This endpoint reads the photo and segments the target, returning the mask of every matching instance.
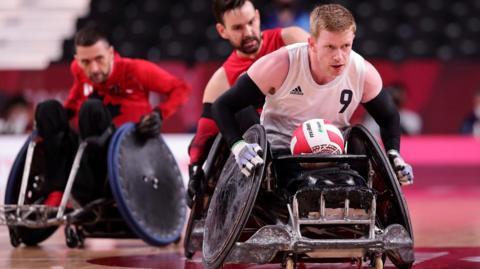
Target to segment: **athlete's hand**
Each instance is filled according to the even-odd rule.
[[[162,121],[162,119],[161,112],[155,109],[151,112],[151,113],[142,117],[140,121],[136,124],[136,132],[139,137],[145,139],[153,137],[158,136],[160,132]]]
[[[398,179],[401,185],[408,185],[413,184],[414,176],[412,166],[407,163],[406,163],[400,155],[398,151],[394,150],[389,150],[387,153],[389,159],[396,173]]]
[[[233,145],[231,150],[235,157],[237,163],[240,168],[242,173],[246,176],[250,176],[253,170],[259,165],[263,164],[263,159],[259,156],[263,154],[261,147],[257,144],[251,144],[247,143],[243,140],[240,140]]]

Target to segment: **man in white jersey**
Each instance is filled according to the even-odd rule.
[[[291,135],[295,128],[308,119],[317,118],[327,119],[340,128],[348,126],[351,117],[358,105],[362,104],[380,126],[383,143],[401,184],[411,184],[413,180],[413,172],[411,166],[404,162],[399,153],[401,132],[399,122],[399,114],[390,96],[382,88],[382,80],[377,70],[361,56],[352,50],[356,27],[352,14],[343,6],[336,4],[318,5],[310,14],[310,36],[307,43],[299,43],[287,46],[261,58],[250,67],[245,75],[238,79],[236,84],[216,101],[212,107],[213,115],[222,134],[229,144],[243,173],[248,176],[254,167],[262,163],[260,146],[243,141],[234,120],[235,112],[265,97],[265,104],[260,120],[267,132],[267,137],[273,152],[288,148]]]

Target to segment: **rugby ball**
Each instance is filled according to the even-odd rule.
[[[304,122],[293,131],[290,147],[292,155],[315,153],[338,154],[342,154],[344,151],[344,139],[340,130],[328,121],[323,119],[312,119]]]

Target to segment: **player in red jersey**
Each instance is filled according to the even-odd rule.
[[[179,106],[185,102],[190,90],[185,82],[173,76],[153,63],[139,59],[124,58],[119,55],[102,35],[92,28],[84,28],[76,34],[76,52],[75,59],[71,65],[71,72],[74,77],[74,83],[70,90],[70,94],[63,105],[74,114],[78,113],[81,106],[88,98],[100,98],[109,111],[117,127],[128,121],[136,122],[145,114],[153,111],[148,99],[150,90],[167,96],[165,100],[155,109],[162,118],[167,118],[173,114]]]
[[[187,203],[191,205],[191,200],[203,176],[202,164],[205,160],[213,140],[218,133],[218,129],[211,115],[211,105],[214,101],[234,84],[238,77],[248,69],[259,58],[286,45],[299,42],[306,42],[309,35],[299,27],[277,28],[260,32],[260,17],[259,13],[250,0],[213,0],[213,11],[217,22],[216,28],[221,37],[229,41],[234,50],[228,58],[209,80],[205,89],[203,99],[203,111],[197,126],[197,131],[189,147],[189,154],[190,158],[189,171],[190,178],[188,190]],[[258,104],[257,108],[261,108],[262,104]],[[242,125],[249,125],[248,121]],[[254,120],[258,120],[256,114]]]
[[[37,107],[35,115],[37,133],[43,140],[47,149],[47,173],[51,173],[49,177],[49,189],[52,193],[63,189],[73,155],[76,150],[77,138],[68,123],[68,119],[78,118],[78,129],[82,139],[94,136],[100,136],[106,132],[127,122],[136,122],[136,134],[143,139],[155,136],[159,134],[162,121],[172,115],[186,100],[190,92],[190,87],[183,81],[175,77],[156,65],[145,60],[125,58],[116,53],[104,35],[93,27],[85,27],[77,32],[75,39],[75,59],[71,65],[71,70],[74,80],[70,93],[63,106],[57,101],[51,100],[40,103]],[[90,153],[86,152],[85,160],[92,165],[87,165],[89,172],[79,171],[79,173],[89,173],[85,178],[93,178],[104,177],[106,172],[106,150],[107,140],[96,147],[89,147]],[[149,96],[150,90],[164,95],[165,99],[161,104],[153,109],[149,102]],[[53,205],[59,201],[51,201]]]

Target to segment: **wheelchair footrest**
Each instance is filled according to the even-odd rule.
[[[341,235],[344,238],[355,238],[364,237],[371,240],[375,238],[376,199],[373,191],[368,188],[360,186],[325,186],[323,187],[310,187],[299,190],[293,198],[292,204],[288,206],[291,221],[294,233],[299,238],[303,238],[304,236],[317,238],[317,235],[324,239],[331,238]]]
[[[332,220],[370,220],[372,211],[371,208],[375,197],[372,190],[364,187],[351,186],[347,187],[324,187],[320,188],[316,187],[299,190],[294,197],[294,204],[296,203],[298,207],[298,218],[306,221],[315,219]]]

